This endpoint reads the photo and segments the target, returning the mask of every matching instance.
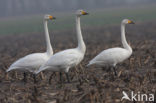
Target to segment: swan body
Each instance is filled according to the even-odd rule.
[[[49,15],[45,15],[44,20],[45,36],[46,40],[47,50],[45,53],[36,53],[30,54],[24,57],[19,59],[12,64],[7,71],[8,72],[13,70],[17,70],[28,71],[33,73],[37,70],[38,70],[40,66],[44,64],[50,57],[52,54],[53,56],[53,50],[51,46],[49,35],[47,23],[50,18],[50,20],[55,19],[53,16]]]
[[[87,14],[86,12],[82,10],[79,10],[75,13],[77,14],[76,17],[76,26],[77,34],[78,42],[78,46],[77,48],[69,49],[59,52],[50,57],[50,58],[44,65],[40,67],[39,71],[36,72],[36,74],[42,71],[47,69],[48,70],[52,71],[56,71],[68,73],[68,72],[70,68],[75,66],[77,65],[83,60],[86,49],[82,36],[81,32],[80,23],[80,17],[81,15],[85,15]]]
[[[7,71],[8,72],[12,70],[16,70],[14,69],[28,71],[33,73],[35,71],[50,58],[49,57],[46,53],[34,53],[29,55],[28,55],[22,58],[21,58],[13,63]]]
[[[124,19],[121,24],[121,37],[122,43],[124,48],[118,48],[120,47],[112,48],[108,49],[103,51],[94,58],[89,62],[88,66],[93,65],[102,66],[100,67],[108,66],[115,67],[116,65],[117,64],[121,62],[122,62],[130,57],[132,53],[132,49],[128,44],[125,37],[125,25],[128,24],[133,24],[133,22],[127,19]]]
[[[47,70],[55,71],[56,72],[61,72],[59,71],[64,72],[68,73],[67,72],[70,70],[68,69],[77,65],[83,60],[84,54],[79,51],[78,48],[74,48],[76,49],[68,49],[57,53],[50,58],[39,70],[38,72],[37,70],[37,73],[41,71],[46,69]]]
[[[116,66],[116,64],[122,62],[128,58],[130,57],[131,53],[130,51],[129,53],[129,51],[122,48],[117,48],[119,47],[115,48],[111,48],[103,51],[93,59],[89,62],[88,66],[91,65],[96,64],[100,66]]]

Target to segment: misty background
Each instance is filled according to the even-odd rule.
[[[83,8],[81,9],[86,9],[103,8],[107,8],[119,6],[127,6],[144,4],[156,2],[156,0],[0,0],[0,17],[12,16],[23,15],[34,14],[38,14],[50,12],[67,11],[75,10],[78,9]]]
[[[48,14],[50,14],[56,17],[57,19],[48,24],[49,31],[51,32],[50,30],[54,31],[75,30],[75,16],[74,14],[77,9],[83,9],[90,13],[90,14],[91,15],[82,17],[81,22],[82,28],[98,27],[102,27],[112,25],[120,24],[121,20],[125,19],[126,18],[131,19],[138,22],[151,22],[155,21],[156,15],[156,0],[0,0],[0,35],[17,34],[24,34],[39,33],[44,32],[43,23],[43,15]]]

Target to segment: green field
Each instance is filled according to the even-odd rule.
[[[125,18],[131,19],[138,22],[155,20],[156,18],[156,5],[144,5],[144,6],[128,8],[122,8],[124,7],[119,8],[105,9],[92,10],[88,11],[90,14],[90,15],[82,17],[81,22],[81,23],[83,27],[102,26],[121,23],[120,22],[121,20]],[[7,18],[1,18],[0,21],[0,35],[9,34],[23,34],[35,32],[44,32],[42,20],[43,15],[34,15],[32,16],[26,16]],[[69,12],[71,13],[53,13],[53,16],[56,16],[57,19],[56,20],[52,22],[50,20],[49,25],[49,29],[52,30],[60,30],[73,29],[75,26],[75,21],[74,12]]]

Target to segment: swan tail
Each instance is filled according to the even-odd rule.
[[[43,70],[40,69],[36,71],[33,73],[37,74],[41,72]]]
[[[88,67],[92,65],[94,63],[90,62],[89,63],[87,66]]]
[[[87,64],[87,68],[88,67],[92,64],[88,63],[90,64]]]
[[[12,70],[10,68],[5,71],[8,72]]]
[[[8,72],[9,72],[17,68],[10,67],[5,71]]]
[[[40,70],[35,71],[35,74],[37,74],[46,69],[47,67],[42,66],[38,69]]]

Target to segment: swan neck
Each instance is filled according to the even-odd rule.
[[[122,23],[121,26],[121,38],[123,46],[123,47],[132,53],[132,49],[127,42],[125,35],[125,24]]]
[[[86,49],[85,43],[84,43],[81,31],[80,20],[80,16],[76,16],[76,29],[77,33],[78,45],[78,49],[84,53],[85,53]]]
[[[46,20],[44,20],[44,25],[45,33],[45,37],[46,41],[47,51],[46,51],[48,55],[52,55],[53,53],[53,51],[50,40],[48,28],[48,23],[47,25],[48,21]]]

